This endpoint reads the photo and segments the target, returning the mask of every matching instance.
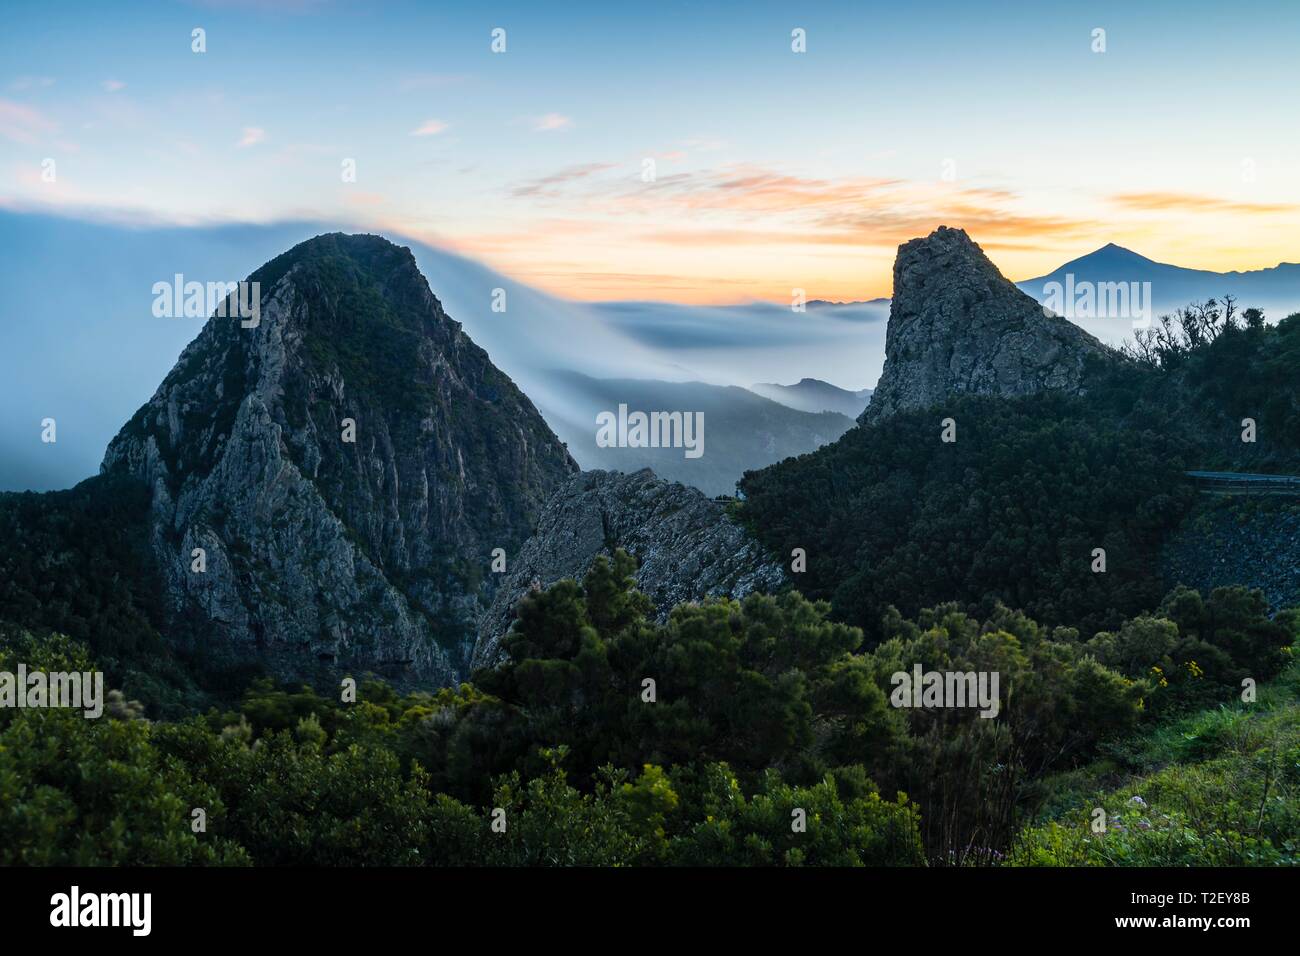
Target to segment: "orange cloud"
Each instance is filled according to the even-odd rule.
[[[1005,190],[870,177],[820,178],[791,175],[751,166],[734,166],[670,174],[645,184],[633,176],[602,177],[598,174],[616,165],[593,163],[563,169],[515,188],[511,195],[567,203],[614,220],[630,231],[637,216],[662,226],[641,234],[650,241],[702,245],[712,242],[735,244],[895,245],[945,224],[960,223],[986,237],[1013,240],[1071,237],[1096,233],[1097,221],[1039,215],[1019,209],[1020,197]],[[681,228],[683,213],[699,228]]]
[[[561,218],[527,216],[506,231],[462,236],[457,245],[471,253],[496,258],[506,272],[535,275],[539,283],[564,295],[589,298],[653,293],[683,301],[727,301],[741,285],[750,295],[787,299],[791,282],[829,298],[868,298],[887,293],[896,246],[944,224],[965,227],[989,249],[1007,252],[1014,271],[1034,275],[1064,261],[1053,248],[1073,250],[1110,239],[1110,225],[1088,218],[1040,213],[1016,193],[1003,189],[866,176],[817,177],[740,164],[662,174],[651,182],[641,182],[639,162],[570,165],[512,187],[509,196],[565,213]],[[643,280],[627,269],[629,260],[645,268]],[[565,262],[538,261],[562,249]],[[545,254],[538,251],[538,236],[547,238]],[[737,282],[719,283],[719,275]]]
[[[471,255],[485,256],[504,272],[530,277],[557,294],[578,298],[643,297],[714,303],[759,297],[784,300],[792,286],[808,289],[811,297],[854,300],[888,295],[896,246],[945,224],[964,228],[989,251],[1005,274],[1014,278],[1042,274],[1111,240],[1161,259],[1216,268],[1257,266],[1260,253],[1287,241],[1286,235],[1273,236],[1297,207],[1281,203],[1246,202],[1175,192],[1120,193],[1102,197],[1106,214],[1095,212],[1096,204],[1049,208],[1038,198],[1001,188],[940,181],[858,176],[809,176],[751,164],[729,164],[660,173],[654,181],[642,182],[640,157],[630,156],[620,161],[572,164],[507,188],[512,202],[508,228],[459,235],[456,245]],[[1224,216],[1245,216],[1257,250],[1251,257],[1223,255]],[[1160,222],[1178,221],[1180,229],[1156,228],[1147,212],[1161,212]],[[1188,243],[1200,226],[1212,222],[1215,232]],[[1189,262],[1198,247],[1211,261]]]
[[[1242,202],[1195,194],[1168,192],[1119,193],[1111,197],[1112,201],[1125,207],[1144,211],[1217,212],[1252,215],[1264,215],[1293,212],[1300,208],[1293,204]]]

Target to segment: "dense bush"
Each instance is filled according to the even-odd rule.
[[[1165,430],[1124,425],[1077,398],[1044,394],[1011,401],[987,397],[963,397],[938,409],[898,414],[872,426],[853,430],[837,443],[744,477],[742,516],[774,553],[786,559],[796,547],[807,551],[807,571],[796,575],[797,586],[808,596],[832,601],[835,617],[862,627],[872,641],[879,639],[884,608],[893,604],[909,615],[943,601],[958,600],[987,614],[995,600],[1021,609],[1043,623],[1072,625],[1085,632],[1117,626],[1124,617],[1156,606],[1163,590],[1152,572],[1163,537],[1180,521],[1196,497],[1182,472],[1196,464],[1185,443]],[[940,422],[947,417],[956,420],[956,442],[942,443]],[[1093,572],[1095,548],[1106,550],[1106,573]]]
[[[0,708],[0,864],[105,866],[120,865],[242,864],[249,861],[241,847],[219,835],[201,836],[191,831],[191,810],[205,807],[211,819],[220,819],[224,809],[214,789],[191,773],[189,767],[154,748],[149,723],[131,715],[130,708],[109,708],[100,719],[87,719],[81,710]],[[84,647],[63,637],[37,639],[10,631],[0,649],[0,671],[14,674],[20,661],[30,669],[85,672],[92,668]]]
[[[98,658],[132,657],[162,653],[163,645],[159,635],[160,597],[157,588],[148,584],[155,577],[147,543],[148,490],[143,484],[122,478],[90,479],[69,490],[49,493],[0,493],[0,619],[59,632],[88,644]]]
[[[126,476],[106,475],[88,479],[69,490],[46,493],[0,493],[0,627],[16,625],[40,633],[60,633],[85,643],[97,664],[131,695],[142,700],[155,715],[182,716],[209,699],[205,689],[226,687],[226,674],[209,672],[198,660],[180,658],[160,634],[164,624],[159,574],[149,546],[149,491],[144,484]]]
[[[579,828],[602,846],[563,843],[563,852],[591,861],[616,852],[627,862],[701,860],[718,797],[717,774],[724,774],[747,812],[728,825],[730,834],[787,790],[813,799],[866,800],[854,813],[906,807],[929,859],[947,862],[990,862],[1000,858],[1044,777],[1081,765],[1134,732],[1143,718],[1208,698],[1229,699],[1242,672],[1264,681],[1274,674],[1294,634],[1293,622],[1270,621],[1258,593],[1222,588],[1206,600],[1182,588],[1170,594],[1158,615],[1124,623],[1119,634],[1151,629],[1173,640],[1173,661],[1193,654],[1206,662],[1204,680],[1187,686],[1158,680],[1145,653],[1098,659],[1108,633],[1083,641],[1073,628],[1047,628],[999,605],[981,621],[952,603],[924,611],[912,621],[890,608],[876,649],[861,652],[862,632],[827,620],[827,607],[792,593],[678,607],[664,625],[647,620],[648,602],[632,586],[633,561],[622,553],[597,561],[582,583],[567,581],[525,597],[505,644],[509,660],[458,689],[399,697],[381,684],[363,684],[362,703],[344,708],[305,689],[291,694],[262,684],[250,691],[240,715],[211,716],[212,728],[246,718],[252,733],[285,732],[307,718],[316,719],[334,746],[389,747],[409,766],[425,766],[451,820],[474,821],[469,829],[442,824],[460,846],[486,825],[483,813],[466,815],[446,800],[514,808],[509,815],[558,838],[563,826],[535,808],[561,799],[586,821]],[[920,664],[923,670],[998,673],[1000,718],[984,720],[972,709],[890,707],[892,675]],[[803,843],[781,847],[788,827],[719,846],[766,848],[754,860],[829,859]],[[642,822],[629,822],[617,802],[628,787],[642,791]],[[501,860],[512,843],[497,839],[476,860]],[[909,844],[892,816],[890,852]],[[895,804],[879,794],[909,794],[909,804]],[[530,836],[527,846],[556,848],[553,842]]]
[[[459,688],[402,695],[378,681],[363,681],[356,703],[256,680],[236,708],[153,725],[118,694],[103,719],[87,720],[77,711],[0,709],[0,862],[378,865],[869,865],[995,862],[1012,846],[1016,824],[1042,802],[1043,782],[1117,751],[1162,698],[1184,693],[1147,675],[1153,653],[1177,662],[1186,651],[1209,663],[1205,683],[1223,689],[1243,670],[1266,677],[1297,622],[1269,622],[1259,597],[1231,588],[1203,600],[1195,592],[1175,591],[1160,612],[1083,642],[1072,628],[1046,628],[999,605],[982,621],[952,603],[924,611],[913,621],[890,609],[877,648],[862,652],[860,630],[826,620],[828,607],[793,593],[681,606],[662,625],[647,617],[648,601],[632,588],[633,561],[622,553],[597,561],[582,583],[566,581],[526,597],[505,643],[510,659]],[[998,717],[984,720],[974,708],[890,706],[894,673],[924,670],[997,673]],[[87,670],[85,647],[62,636],[38,637],[7,629],[0,665]],[[205,809],[206,831],[191,830],[193,809]],[[1291,820],[1285,807],[1270,825],[1283,834]],[[1018,859],[1046,851],[1021,844]]]

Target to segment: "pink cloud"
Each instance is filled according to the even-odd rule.
[[[436,119],[429,119],[412,131],[410,135],[415,136],[423,136],[436,135],[443,132],[448,128],[448,124]]]
[[[0,99],[0,135],[15,142],[25,145],[33,145],[44,135],[57,131],[58,125],[35,110],[10,100]]]
[[[573,123],[572,119],[564,115],[552,112],[533,118],[533,130],[542,132],[563,130],[572,127]]]

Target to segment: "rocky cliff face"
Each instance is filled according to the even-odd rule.
[[[407,250],[378,237],[332,234],[302,243],[249,277],[260,284],[260,322],[246,329],[237,318],[212,317],[156,392],[110,444],[101,470],[136,474],[152,488],[152,544],[163,568],[169,617],[188,639],[243,658],[259,656],[285,675],[303,675],[309,667],[372,669],[400,682],[446,683],[465,676],[482,606],[491,596],[486,574],[494,547],[513,554],[530,533],[547,498],[578,469],[531,403],[442,310]],[[195,549],[203,549],[206,568],[195,571]]]
[[[475,667],[494,665],[500,659],[500,639],[509,628],[515,603],[532,585],[545,587],[563,578],[582,579],[596,557],[621,547],[638,558],[637,587],[654,601],[662,620],[675,604],[723,595],[740,598],[751,592],[776,589],[784,581],[783,569],[766,558],[758,544],[726,515],[722,505],[692,488],[658,479],[649,468],[630,474],[590,470],[570,479],[545,506],[537,531],[510,563],[495,598],[481,620],[473,661]]]
[[[927,237],[900,245],[894,268],[894,289],[886,336],[886,357],[881,377],[870,402],[858,420],[869,424],[900,410],[932,406],[951,396],[969,393],[1015,395],[1047,390],[1083,391],[1089,359],[1113,355],[1102,343],[1065,319],[1048,313],[1034,300],[1007,280],[963,230],[941,227]]]

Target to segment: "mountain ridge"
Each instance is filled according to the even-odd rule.
[[[750,391],[791,408],[812,413],[829,411],[845,415],[855,420],[861,413],[870,399],[874,389],[867,388],[854,391],[841,388],[823,380],[805,376],[791,386],[777,383],[756,383],[748,387]]]
[[[543,405],[541,410],[580,465],[587,469],[632,473],[649,466],[659,477],[695,487],[710,495],[731,495],[744,472],[804,453],[835,440],[853,425],[853,418],[841,412],[800,409],[745,388],[694,381],[682,382],[618,378],[596,378],[577,372],[555,372],[550,377],[552,386],[547,398],[557,406]],[[633,411],[677,411],[700,414],[704,427],[703,455],[688,459],[679,448],[599,447],[595,436],[595,416],[602,411],[615,412],[621,403]]]

